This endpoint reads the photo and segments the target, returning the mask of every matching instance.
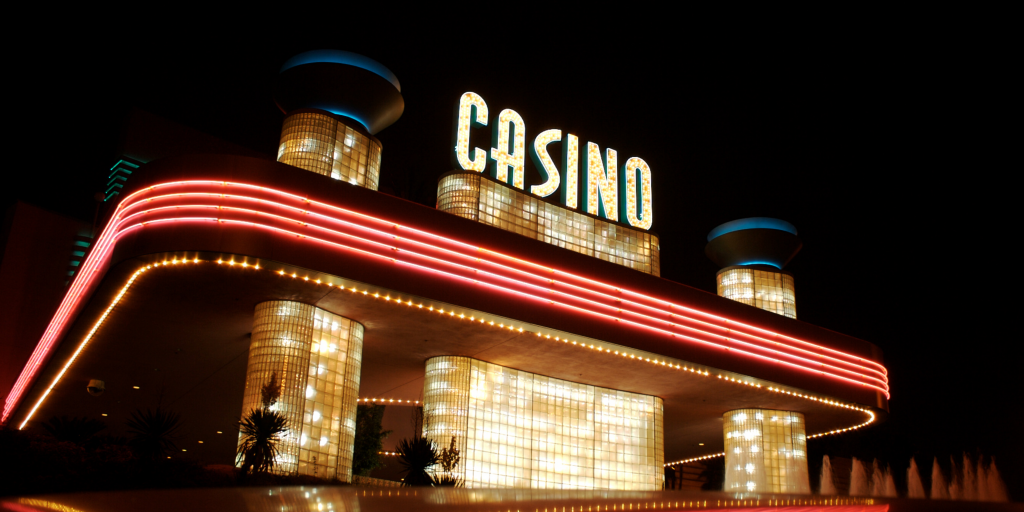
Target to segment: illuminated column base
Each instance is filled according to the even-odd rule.
[[[261,408],[261,389],[275,373],[282,390],[280,398],[272,408],[287,419],[288,431],[278,446],[278,455],[273,472],[280,474],[300,474],[351,481],[356,412],[361,365],[363,326],[356,322],[310,305],[292,301],[269,301],[256,305],[242,410],[243,419],[252,409]]]
[[[424,393],[424,434],[440,447],[448,447],[453,435],[461,452],[461,464],[455,476],[464,478],[467,488],[524,488],[622,490],[661,490],[664,481],[663,402],[660,398],[576,383],[524,372],[465,357],[443,356],[427,360]]]
[[[716,276],[718,295],[739,302],[791,318],[796,318],[795,287],[792,275],[787,272],[772,270],[767,265],[754,267],[746,266],[735,266],[727,267],[719,271]]]
[[[810,492],[806,449],[806,440],[804,416],[795,412],[761,409],[737,409],[724,414],[725,460],[725,475],[724,492],[757,492],[806,494]]]
[[[378,186],[382,147],[379,141],[367,133],[357,122],[344,118],[340,118],[324,111],[314,110],[296,110],[284,119],[277,161],[377,191]]]

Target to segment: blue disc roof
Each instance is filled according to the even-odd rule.
[[[707,237],[708,242],[718,237],[731,232],[750,229],[773,229],[788,232],[794,235],[798,234],[795,226],[783,220],[779,219],[764,217],[752,217],[750,218],[739,219],[724,223],[711,230]]]
[[[308,51],[294,56],[287,60],[281,68],[280,72],[300,65],[314,63],[335,63],[353,66],[369,71],[391,82],[400,93],[401,87],[396,75],[383,65],[376,61],[365,56],[350,52],[338,50],[323,49]]]

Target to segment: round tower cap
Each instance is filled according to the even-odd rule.
[[[726,222],[714,228],[707,236],[708,242],[704,253],[721,268],[740,265],[766,265],[781,269],[798,253],[802,246],[794,226],[783,220],[765,217],[753,217]]]
[[[274,98],[279,108],[286,114],[299,109],[319,109],[335,115],[350,118],[364,126],[371,134],[375,134],[397,121],[404,111],[404,102],[397,77],[387,68],[375,60],[355,53],[337,50],[314,50],[299,54],[287,60],[282,67],[275,87]]]
[[[730,221],[722,224],[711,230],[707,237],[708,242],[719,236],[732,232],[750,229],[772,229],[784,231],[793,234],[794,236],[798,234],[796,228],[790,223],[780,219],[765,217],[751,217]]]

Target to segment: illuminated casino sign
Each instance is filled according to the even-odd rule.
[[[472,92],[465,92],[459,100],[455,134],[455,164],[465,171],[485,172],[489,161],[493,178],[503,183],[509,183],[519,189],[524,189],[524,168],[527,152],[539,172],[546,181],[539,185],[530,185],[529,193],[545,198],[561,190],[560,201],[568,208],[578,209],[577,190],[582,179],[582,199],[587,213],[647,230],[653,222],[650,166],[640,157],[629,157],[620,167],[617,153],[614,149],[606,148],[603,156],[598,143],[586,142],[582,177],[580,177],[580,144],[577,136],[558,129],[548,129],[537,134],[532,143],[527,144],[526,126],[522,116],[512,109],[501,110],[492,126],[492,141],[490,151],[472,146],[470,140],[471,128],[489,126],[489,108],[481,96]],[[560,165],[556,164],[548,150],[551,143],[562,143]],[[620,209],[620,198],[625,200]]]

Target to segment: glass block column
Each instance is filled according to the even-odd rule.
[[[345,121],[326,112],[314,110],[296,110],[284,119],[277,161],[373,190],[377,190],[378,186],[382,147],[379,141],[368,134],[353,121]]]
[[[480,185],[481,178],[479,174],[464,173],[466,174],[453,174],[442,177],[439,182],[436,209],[454,214],[475,221],[479,221]]]
[[[618,264],[656,276],[660,276],[660,242],[656,234],[619,223],[612,222],[535,197],[475,172],[451,172],[442,176],[438,183],[437,209],[592,257]]]
[[[424,393],[424,430],[426,437],[443,447],[455,436],[461,455],[461,463],[456,476],[463,477],[467,488],[492,488],[660,490],[664,481],[663,402],[660,398],[582,384],[529,373],[465,357],[443,356],[427,360]]]
[[[724,416],[725,460],[725,475],[724,492],[757,492],[806,494],[810,492],[806,449],[805,423],[803,414],[787,411],[759,409],[740,409],[727,412]]]
[[[739,266],[733,266],[720,270],[716,276],[718,295],[739,302],[791,318],[796,318],[795,289],[793,277],[788,272],[775,271]]]
[[[242,410],[243,418],[250,410],[261,407],[261,390],[274,373],[282,387],[281,397],[271,409],[283,413],[290,429],[278,446],[279,454],[274,472],[282,474],[300,474],[351,481],[351,474],[356,412],[361,365],[363,326],[359,323],[306,304],[290,301],[269,301],[257,304],[250,348]]]

